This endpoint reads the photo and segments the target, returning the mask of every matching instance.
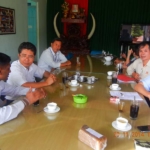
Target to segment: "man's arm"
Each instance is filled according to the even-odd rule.
[[[56,77],[55,76],[51,74],[50,76],[49,74],[49,76],[45,81],[41,82],[27,82],[21,85],[21,86],[25,87],[38,88],[39,88],[53,84],[56,80]]]
[[[67,66],[71,65],[71,62],[69,60],[65,62],[60,64],[60,67]]]
[[[24,109],[25,105],[22,101],[19,101],[14,104],[2,107],[1,109],[0,107],[0,124],[2,124],[17,117],[20,112]]]
[[[142,82],[139,82],[139,83],[135,85],[134,89],[141,94],[149,98],[150,100],[150,92],[147,91],[144,87],[144,86]]]
[[[46,96],[44,91],[42,90],[44,89],[35,90],[33,93],[31,88],[27,93],[26,96],[26,98],[15,103],[7,106],[5,106],[1,108],[0,109],[0,124],[2,124],[17,117],[19,113],[23,110],[26,105],[29,105],[33,103],[39,99],[44,98]]]

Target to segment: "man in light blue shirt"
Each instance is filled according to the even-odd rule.
[[[136,91],[149,98],[150,100],[150,74],[149,76],[141,80],[140,81],[134,88]]]
[[[62,43],[60,38],[57,38],[53,40],[51,44],[51,47],[47,48],[49,49],[44,50],[40,57],[40,58],[38,62],[38,66],[49,72],[53,69],[51,68],[56,68],[60,67],[67,66],[71,65],[71,62],[68,60],[66,58],[64,54],[62,54],[60,50],[61,46]]]

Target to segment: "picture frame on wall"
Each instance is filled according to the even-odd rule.
[[[15,11],[14,9],[2,7],[0,5],[0,35],[9,34],[14,34],[16,33],[15,18]]]

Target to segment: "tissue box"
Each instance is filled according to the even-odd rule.
[[[86,125],[83,125],[81,129],[79,130],[78,137],[80,141],[81,141],[92,148],[92,149],[97,150],[104,150],[107,144],[107,138],[101,134],[97,132],[91,128]]]

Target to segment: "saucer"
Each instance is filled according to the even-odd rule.
[[[107,76],[107,79],[112,79],[112,76]]]
[[[121,87],[116,88],[118,89],[113,89],[112,86],[108,87],[112,90],[117,90],[115,91],[120,90],[121,90]]]
[[[93,84],[95,82],[91,81],[93,82],[88,83],[90,82],[85,82],[88,84]]]
[[[75,85],[71,84],[71,82],[69,82],[69,84],[70,86],[75,87],[79,85],[79,83],[78,83]]]
[[[126,127],[124,128],[119,128],[116,123],[116,121],[114,121],[113,120],[112,125],[115,129],[122,131],[126,131],[124,132],[131,130],[132,126],[128,123]]]
[[[44,112],[49,113],[55,113],[59,111],[60,111],[60,107],[56,106],[58,107],[56,109],[52,111],[48,110],[47,106],[45,107],[44,108]]]

